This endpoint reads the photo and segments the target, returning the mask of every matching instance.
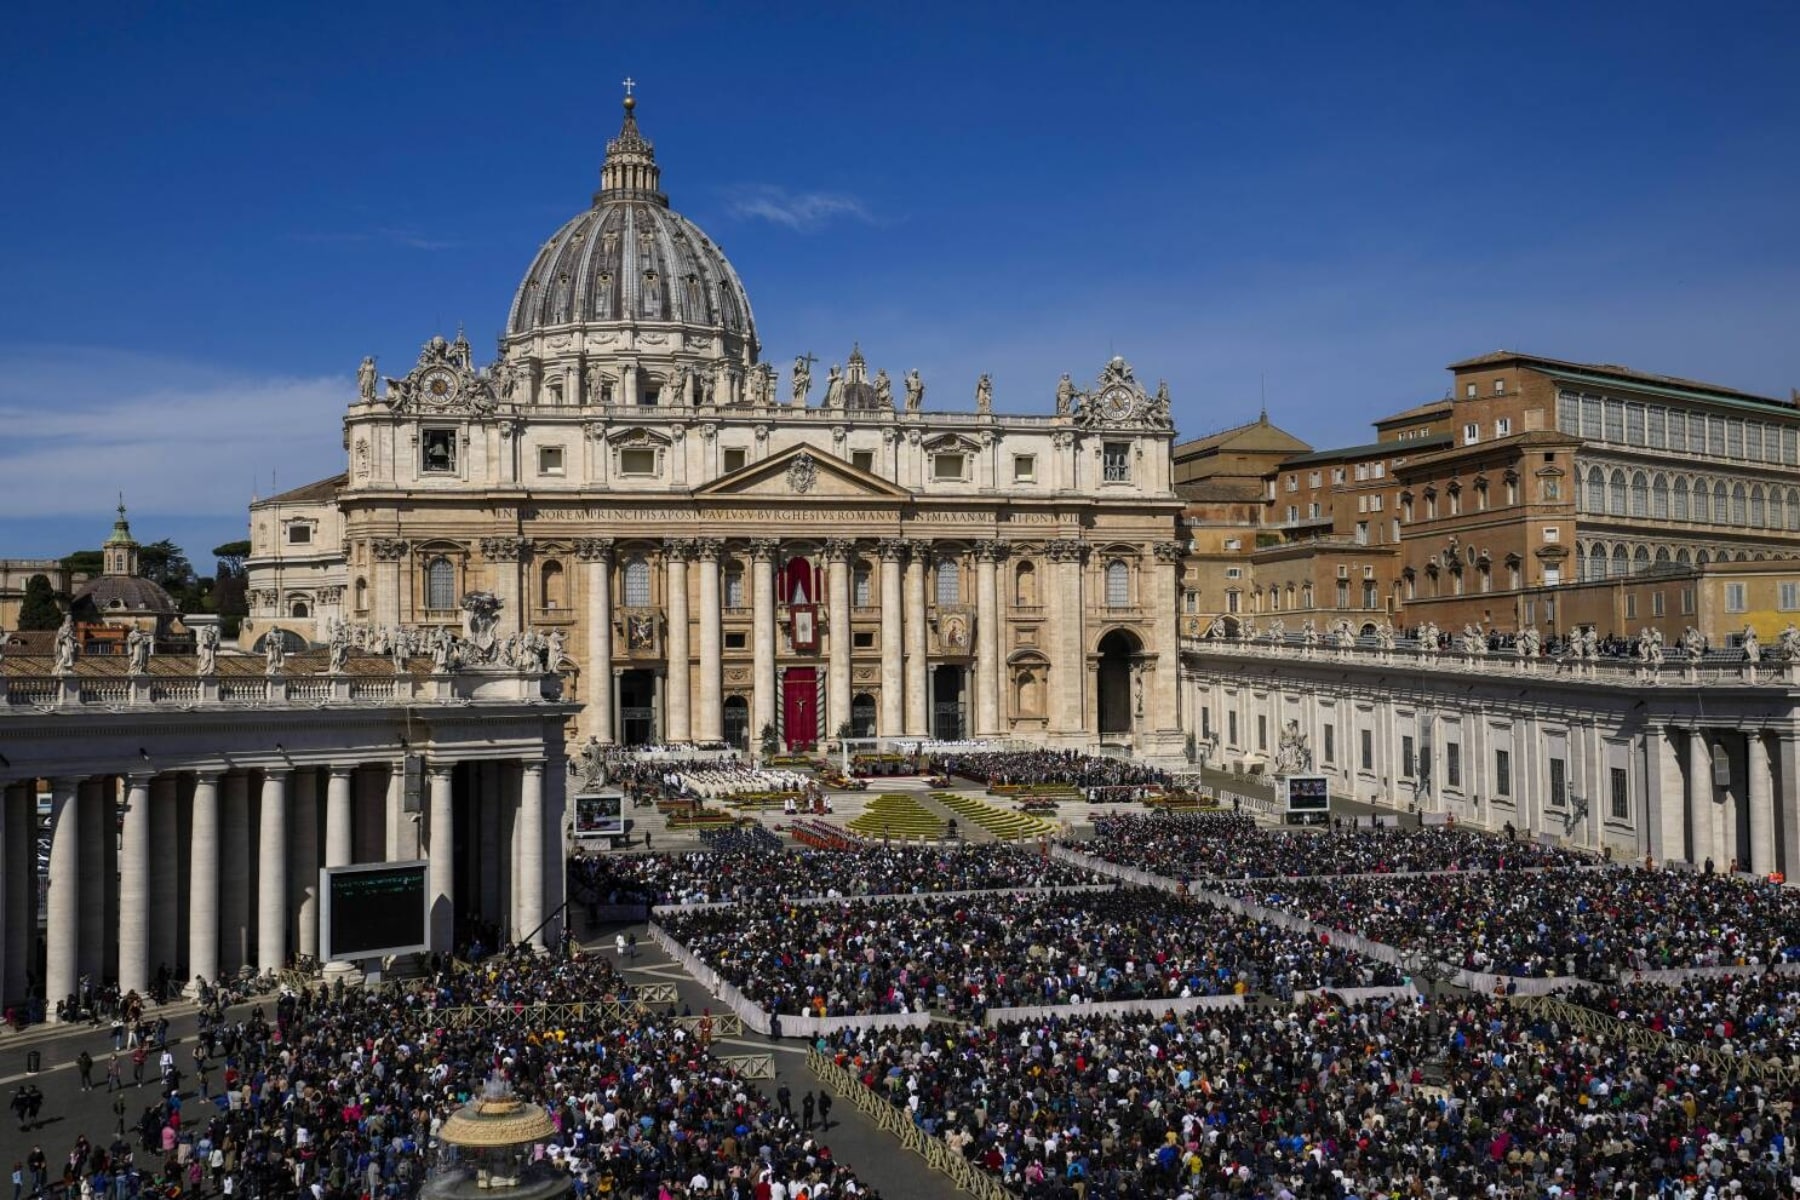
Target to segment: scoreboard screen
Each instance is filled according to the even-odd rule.
[[[427,862],[420,860],[325,868],[319,873],[323,902],[320,955],[322,961],[366,959],[420,951],[430,948],[427,896]]]

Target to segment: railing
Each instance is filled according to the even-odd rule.
[[[479,669],[446,675],[297,673],[272,675],[241,673],[211,675],[190,673],[198,660],[183,655],[185,671],[179,674],[104,675],[84,673],[81,659],[71,671],[55,672],[45,657],[32,664],[43,673],[0,675],[0,710],[26,708],[141,707],[175,703],[183,706],[384,703],[398,701],[441,701],[485,698],[535,701],[551,694],[546,688],[546,677],[528,670]],[[17,672],[21,659],[8,664]]]
[[[715,1061],[728,1070],[733,1071],[741,1078],[753,1080],[773,1080],[776,1076],[773,1053],[746,1055],[716,1056]]]
[[[1589,1033],[1622,1037],[1631,1046],[1641,1049],[1673,1051],[1679,1057],[1703,1062],[1724,1074],[1773,1081],[1786,1087],[1800,1079],[1800,1071],[1785,1064],[1757,1056],[1731,1053],[1709,1046],[1686,1043],[1640,1023],[1623,1019],[1553,996],[1546,995],[1528,996],[1511,997],[1512,1004],[1526,1011],[1546,1016]]]
[[[533,1028],[549,1025],[562,1025],[596,1016],[605,1021],[621,1021],[633,1019],[642,1013],[637,1001],[604,999],[590,1002],[512,1004],[454,1007],[435,1010],[435,1016],[446,1028],[469,1029]]]

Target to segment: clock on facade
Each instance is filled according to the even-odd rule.
[[[426,372],[420,379],[419,392],[425,403],[439,406],[449,403],[455,392],[456,382],[454,375],[450,371],[442,369],[435,369]]]
[[[1114,387],[1106,391],[1101,399],[1101,407],[1104,417],[1113,420],[1121,420],[1130,416],[1134,407],[1134,398],[1128,389],[1121,387]]]

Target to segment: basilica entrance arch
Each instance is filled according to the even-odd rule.
[[[747,700],[741,696],[732,696],[724,700],[722,712],[722,735],[725,742],[742,752],[748,751],[749,710]]]
[[[1129,738],[1133,725],[1132,668],[1142,649],[1141,641],[1128,630],[1115,629],[1105,635],[1099,643],[1096,686],[1097,728],[1102,740]]]

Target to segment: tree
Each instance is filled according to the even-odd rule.
[[[246,561],[251,551],[251,543],[248,539],[224,543],[214,548],[212,552],[217,561],[216,570],[218,577],[222,578],[228,574],[240,576],[246,572]]]
[[[26,584],[17,626],[21,630],[56,630],[60,625],[63,615],[49,578],[41,573],[31,577]]]
[[[140,547],[138,553],[139,575],[160,585],[171,592],[191,589],[195,581],[195,574],[191,563],[183,550],[167,538]]]
[[[104,566],[104,557],[102,551],[96,549],[79,551],[71,554],[61,560],[61,565],[71,573],[82,574],[90,578],[95,578],[102,574]]]

